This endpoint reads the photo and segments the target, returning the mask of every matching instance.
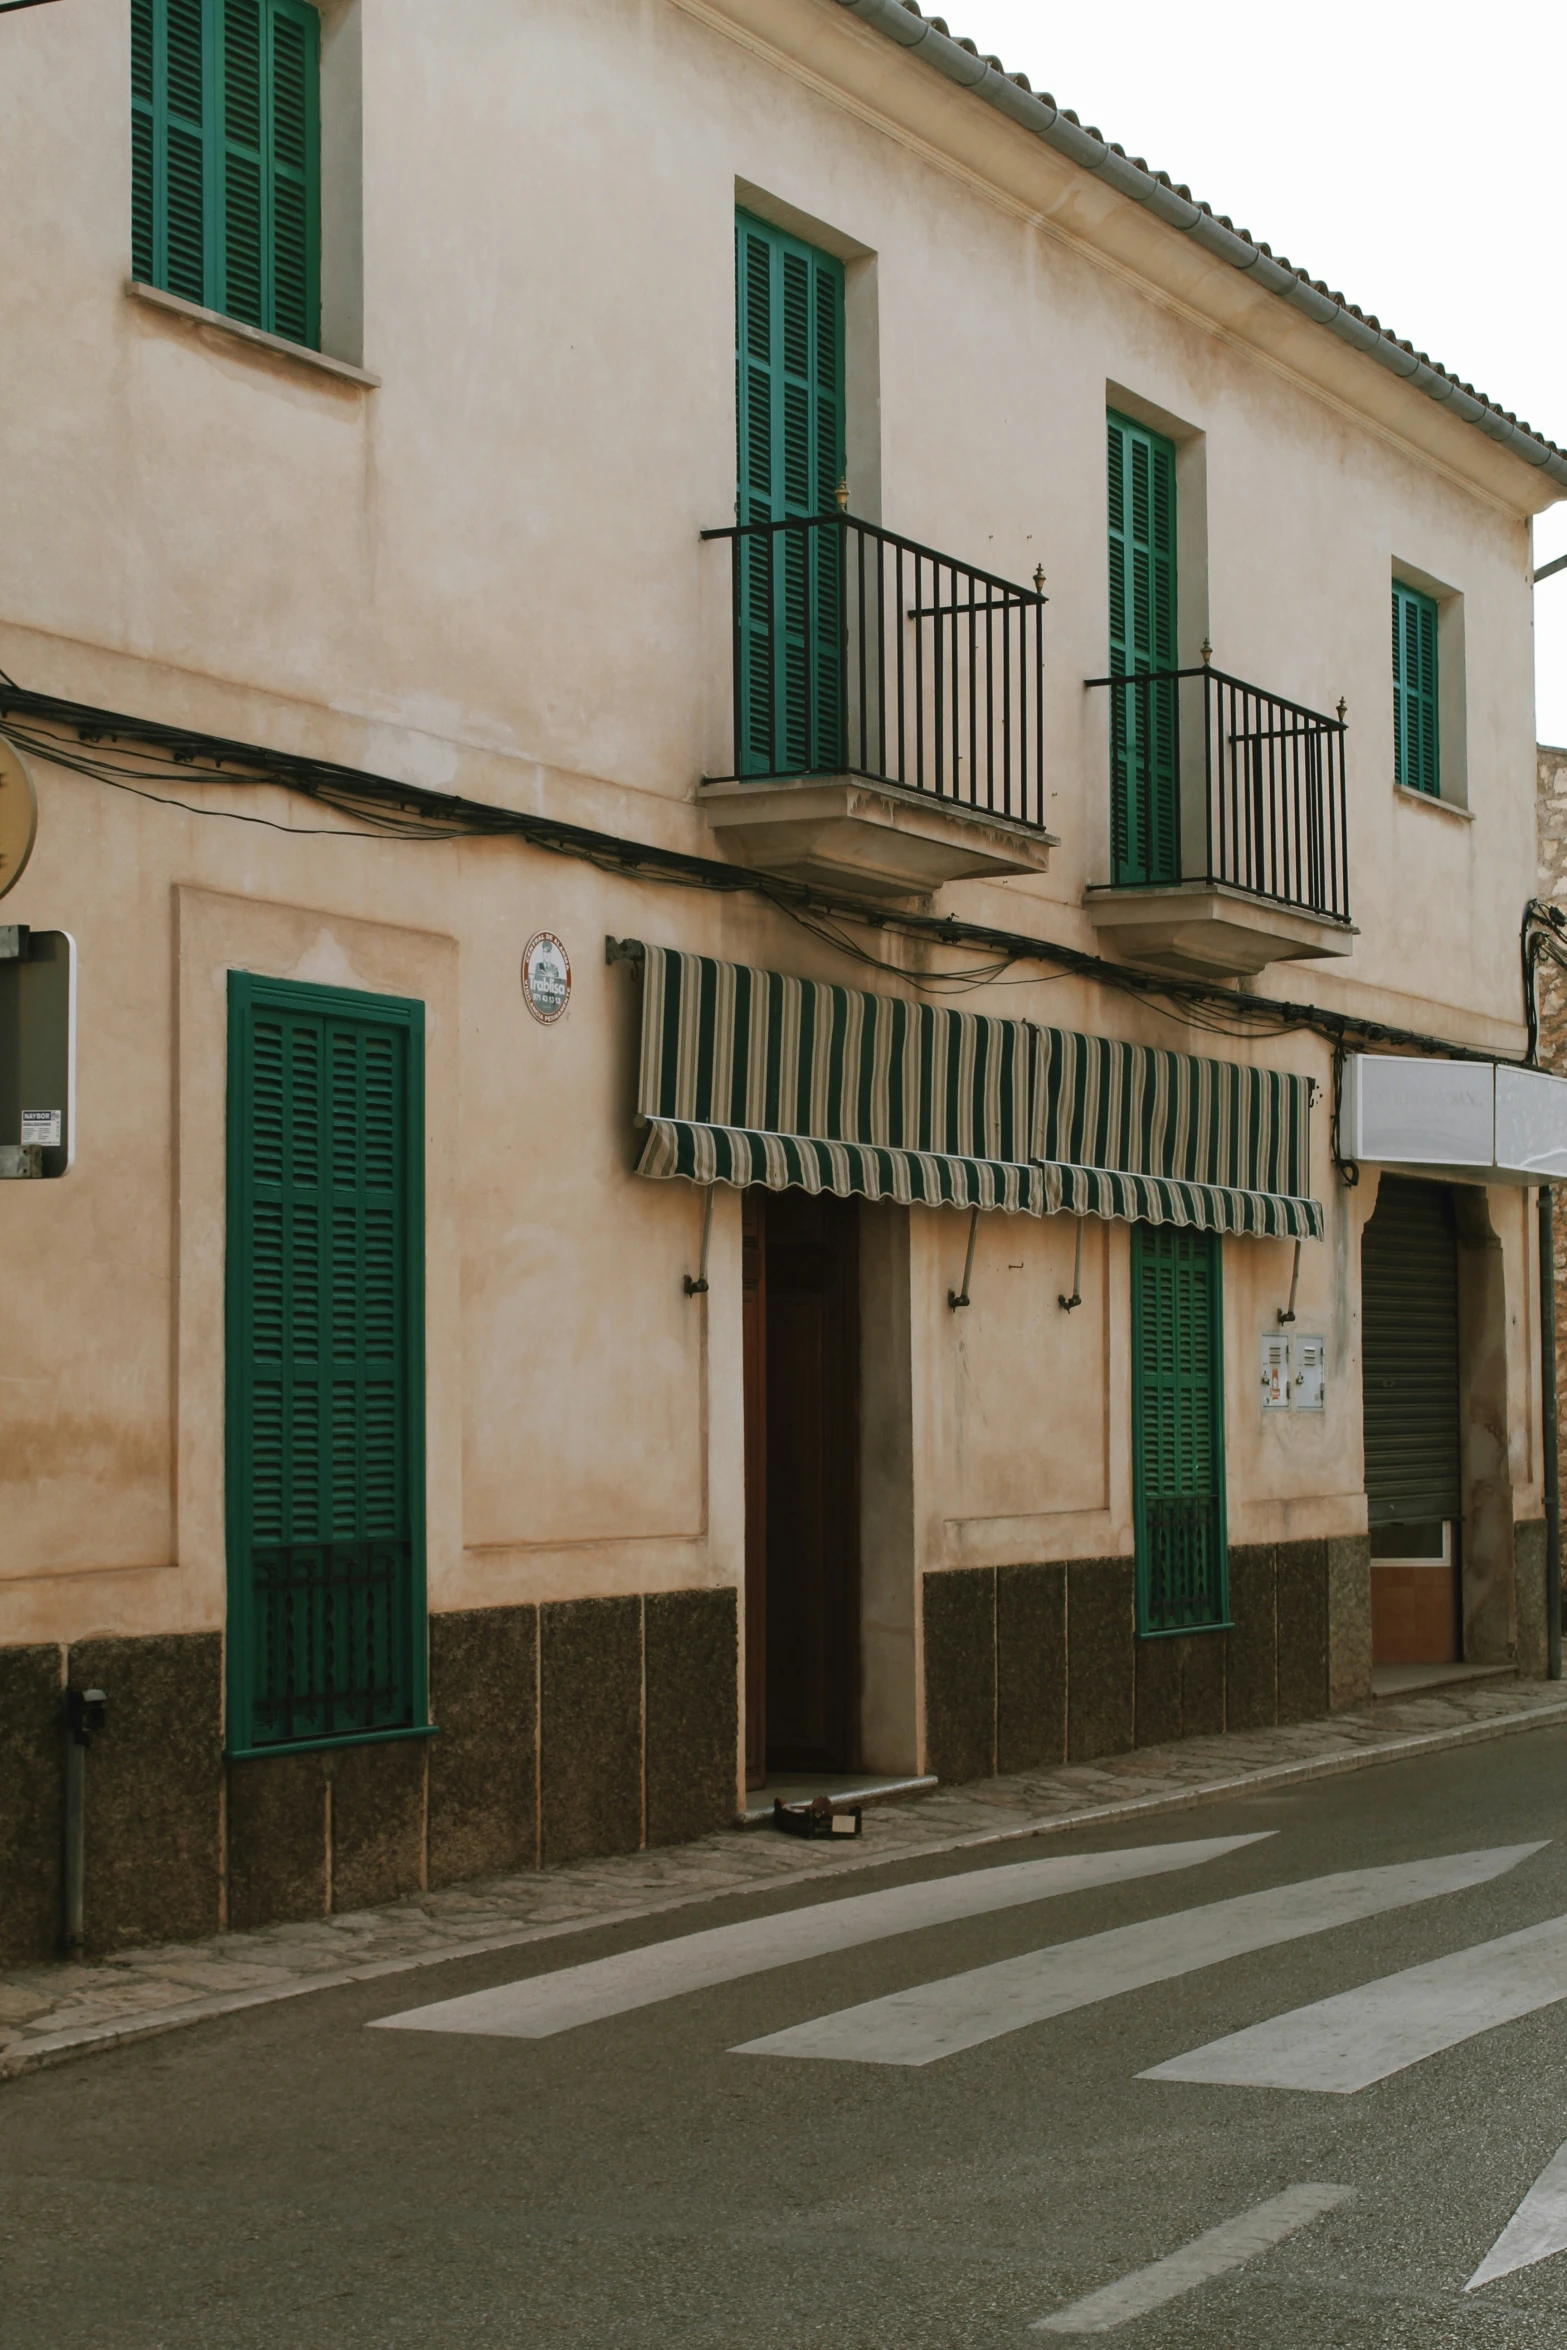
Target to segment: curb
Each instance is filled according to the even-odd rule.
[[[105,2052],[221,2016],[313,1993],[370,1982],[431,1966],[669,1914],[719,1900],[791,1890],[795,1887],[951,1853],[1179,1811],[1258,1790],[1344,1775],[1382,1764],[1567,1723],[1566,1699],[1491,1721],[1466,1723],[1298,1761],[1266,1765],[1177,1791],[1125,1798],[993,1829],[973,1830],[897,1850],[850,1854],[772,1884],[710,1887],[591,1916],[510,1930],[461,1943],[328,1971],[291,1982],[214,1995],[134,2016],[43,2037],[0,2056],[0,2083],[94,2054]]]

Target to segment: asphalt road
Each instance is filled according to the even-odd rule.
[[[1539,2257],[1464,2291],[1567,2138],[1567,1922],[1567,1778],[1567,1731],[1555,1728],[1165,1818],[1113,1836],[1049,1837],[805,1887],[288,2000],[18,2081],[0,2090],[0,2345],[5,2350],[367,2350],[471,2344],[519,2350],[987,2350],[1099,2337],[1141,2350],[1561,2350],[1567,2339],[1567,2256]],[[1509,2241],[1526,2255],[1567,2239],[1567,2183],[1547,2180]],[[1054,1867],[1055,1891],[995,1872],[1136,1848],[1138,1875]],[[540,1987],[392,2030],[377,2020],[516,1982]],[[564,1969],[656,1946],[656,1956],[566,1979]],[[711,1931],[769,1917],[797,1920],[761,1937]],[[1357,2001],[1342,1996],[1417,1967],[1428,1973]],[[1187,2058],[1200,2079],[1138,2077]],[[1488,1855],[1462,1869],[1410,1871],[1463,1853]],[[771,1965],[786,1934],[816,1953]],[[1280,2070],[1314,2086],[1264,2086]]]

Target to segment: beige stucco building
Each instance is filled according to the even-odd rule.
[[[37,846],[1,907],[16,1007],[74,985],[74,1076],[43,1059],[0,1086],[0,1354],[0,1861],[6,1946],[51,1949],[60,1912],[61,1690],[107,1692],[87,1767],[85,1933],[98,1946],[358,1905],[459,1876],[679,1838],[724,1821],[781,1775],[961,1777],[1319,1711],[1365,1696],[1378,1653],[1545,1669],[1545,1580],[1534,1196],[1516,1165],[1334,1157],[1340,1082],[1353,1055],[1520,1059],[1519,918],[1535,887],[1530,517],[1567,489],[1567,457],[894,0],[265,0],[254,81],[184,53],[165,0],[76,0],[1,23],[0,719],[37,785]]]

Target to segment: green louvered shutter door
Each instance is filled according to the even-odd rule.
[[[132,278],[145,284],[156,281],[156,91],[154,15],[153,0],[132,0],[131,23],[132,135]]]
[[[844,453],[843,272],[837,260],[742,212],[737,219],[737,379],[738,469],[737,520],[750,523],[834,513]],[[842,533],[822,530],[741,542],[738,680],[742,774],[834,772],[845,762]]]
[[[266,0],[222,0],[222,240],[223,276],[213,304],[229,316],[270,331],[264,288],[266,272],[266,213],[265,194],[267,137],[264,123],[263,58]]]
[[[221,84],[223,116],[221,209],[223,277],[214,305],[235,318],[313,348],[319,340],[319,245],[318,144],[319,18],[303,0],[222,0]]]
[[[306,0],[132,0],[132,274],[227,316],[310,347],[319,342],[319,17]]]
[[[270,331],[314,348],[319,339],[319,19],[315,9],[298,0],[267,0],[266,82],[269,136],[266,180],[268,279],[266,290]]]
[[[1372,1526],[1456,1520],[1462,1515],[1457,1237],[1451,1199],[1444,1185],[1384,1174],[1375,1210],[1363,1233],[1361,1262],[1363,1423],[1368,1520]]]
[[[417,1727],[423,1722],[422,1506],[422,1238],[418,1173],[420,1008],[310,989],[234,975],[231,981],[229,1319],[230,1746],[239,1752]]]
[[[204,0],[131,0],[132,121],[132,275],[204,306],[210,303],[212,173],[210,143],[212,115],[210,37]]]
[[[1438,693],[1438,608],[1433,599],[1396,581],[1392,589],[1392,648],[1396,782],[1405,787],[1438,797],[1440,789]]]
[[[1110,672],[1113,677],[1143,676],[1175,669],[1177,659],[1176,592],[1175,451],[1162,437],[1113,413],[1107,419],[1110,622]],[[1137,692],[1111,689],[1113,878],[1122,885],[1172,881],[1180,879],[1176,687],[1169,683]]]
[[[1145,1635],[1222,1624],[1228,1615],[1224,1495],[1221,1266],[1219,1236],[1172,1226],[1136,1226],[1133,1232],[1133,1431],[1139,1627]]]

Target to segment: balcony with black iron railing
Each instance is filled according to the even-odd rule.
[[[1105,943],[1126,959],[1159,970],[1214,976],[1247,975],[1279,960],[1348,955],[1355,935],[1349,903],[1344,705],[1330,718],[1224,673],[1205,660],[1203,667],[1091,679],[1088,686],[1108,694],[1112,878],[1087,890],[1087,909]]]
[[[703,532],[730,547],[734,712],[732,773],[705,778],[698,797],[727,850],[770,870],[872,896],[917,896],[955,879],[1044,869],[1054,838],[1046,829],[1042,722],[1043,580],[1027,589],[846,513],[831,512]]]

